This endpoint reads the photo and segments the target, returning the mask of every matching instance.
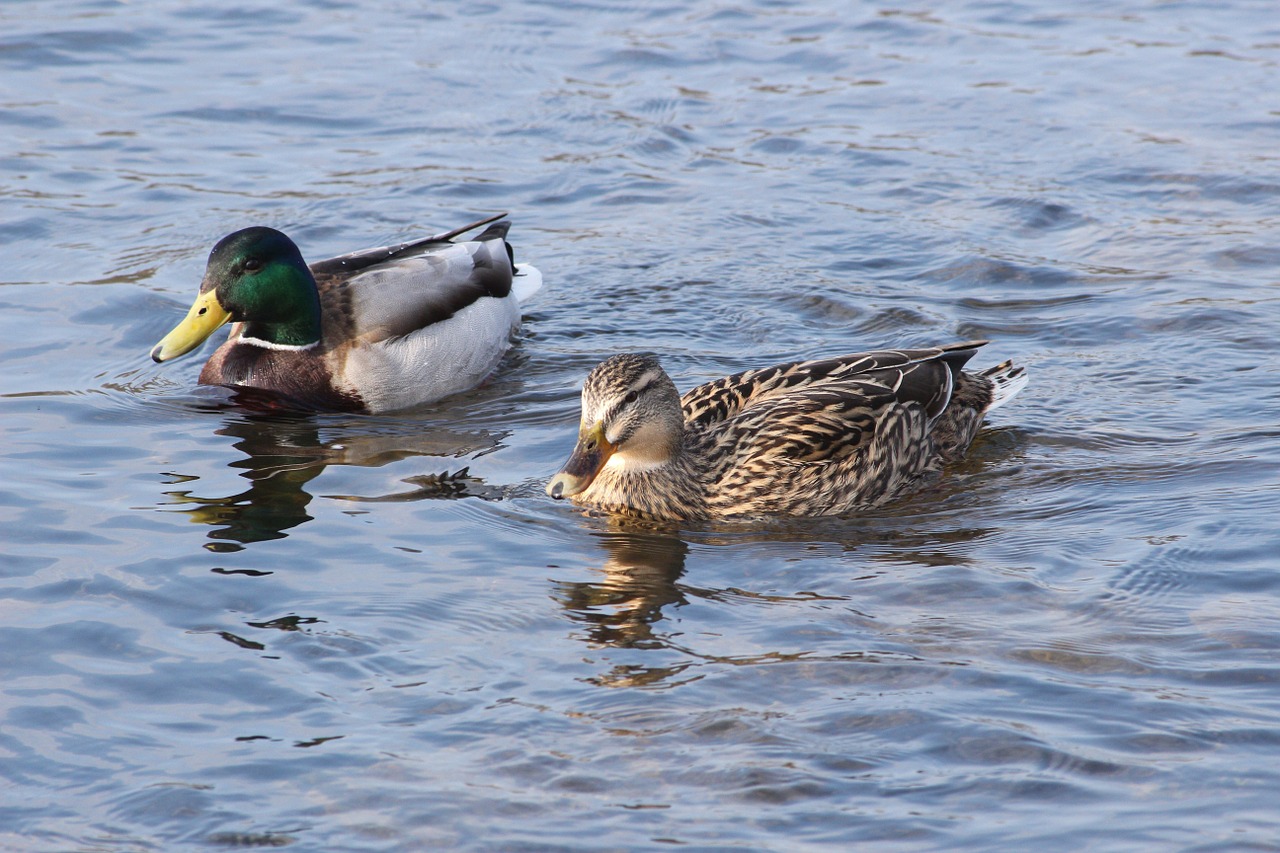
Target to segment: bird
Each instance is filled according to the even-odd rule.
[[[976,340],[929,348],[880,350],[751,369],[695,387],[682,397],[655,355],[628,353],[611,356],[588,373],[581,394],[582,411],[577,443],[565,465],[546,485],[547,494],[602,513],[667,522],[767,516],[846,516],[882,505],[925,485],[946,464],[964,457],[987,412],[1011,400],[1027,383],[1026,369],[1009,361],[973,374],[961,369],[986,341]]]
[[[228,339],[211,354],[197,382],[265,392],[304,409],[374,413],[398,410],[434,401],[476,386],[496,368],[520,326],[521,305],[542,287],[542,274],[530,264],[516,264],[506,237],[510,225],[505,212],[429,238],[350,253],[308,265],[294,241],[274,228],[253,225],[219,239],[211,251],[197,297],[186,317],[151,350],[151,359],[161,363],[193,351],[226,322],[233,323]],[[484,231],[466,242],[453,239],[486,224]]]

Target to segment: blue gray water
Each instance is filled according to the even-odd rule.
[[[1167,850],[1280,849],[1280,357],[1280,21],[1271,2],[962,2],[906,7],[844,2],[244,2],[16,0],[0,7],[0,850],[123,851],[275,847],[297,850]],[[643,529],[586,517],[540,491],[573,444],[580,380],[601,357],[624,349],[657,351],[680,386],[785,358],[990,337],[977,367],[1010,357],[1028,366],[1032,381],[940,485],[906,504],[860,518]],[[506,209],[514,246],[547,277],[517,346],[488,385],[439,404],[389,416],[260,417],[195,384],[201,356],[155,366],[146,353],[188,307],[212,243],[249,223],[281,227],[314,259],[441,230]]]

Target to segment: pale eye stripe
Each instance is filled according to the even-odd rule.
[[[609,410],[605,419],[607,421],[613,420],[627,404],[626,395],[634,392],[638,397],[642,395],[652,387],[659,377],[655,371],[649,371],[644,374],[634,383],[628,389],[623,395]]]

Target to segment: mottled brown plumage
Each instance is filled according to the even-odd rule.
[[[699,386],[682,397],[654,357],[628,354],[614,356],[595,367],[583,385],[580,440],[566,465],[548,486],[549,494],[612,513],[667,520],[770,514],[841,515],[873,507],[910,492],[945,464],[961,457],[976,434],[986,412],[1011,398],[1026,382],[1024,371],[1008,362],[973,375],[960,369],[985,342],[976,341],[929,349],[885,350],[746,371]]]

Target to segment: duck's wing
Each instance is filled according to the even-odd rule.
[[[941,466],[931,436],[933,425],[952,397],[959,367],[949,363],[948,353],[937,351],[930,357],[902,359],[896,366],[863,367],[856,374],[754,398],[750,405],[699,433],[701,454],[708,462],[709,500],[724,512],[753,514],[781,505],[801,514],[841,513],[880,503],[904,491]]]
[[[864,446],[873,438],[885,414],[894,406],[895,396],[891,388],[873,380],[852,380],[788,393],[780,393],[764,399],[713,425],[706,433],[725,456],[732,459],[732,467],[770,469],[779,465],[790,466],[842,458]]]
[[[926,418],[921,406],[899,405],[892,387],[870,380],[852,380],[803,394],[785,394],[769,399],[714,427],[704,438],[708,503],[726,515],[752,515],[781,507],[800,515],[841,514],[888,500],[916,482],[930,470]]]
[[[512,293],[513,272],[512,253],[505,238],[510,222],[496,222],[472,240],[459,242],[435,237],[399,246],[365,251],[318,263],[312,267],[320,292],[327,334],[332,341],[358,341],[372,343],[405,335],[443,321],[485,298],[504,299]]]
[[[946,375],[954,376],[985,341],[971,341],[963,343],[933,348],[870,351],[827,359],[796,362],[746,371],[701,385],[687,392],[681,400],[686,422],[696,426],[707,427],[734,417],[749,408],[778,397],[800,395],[846,381],[869,377],[902,389],[905,399],[937,398],[928,408],[941,412],[952,391],[935,386],[937,381],[946,382]],[[928,369],[920,371],[909,368],[926,364],[946,365],[949,370]]]
[[[451,243],[458,236],[505,218],[508,214],[503,212],[430,237],[398,244],[360,250],[310,264],[310,268],[315,276],[352,275],[377,264],[420,253],[438,245]],[[510,226],[509,222],[500,226],[504,237]]]

